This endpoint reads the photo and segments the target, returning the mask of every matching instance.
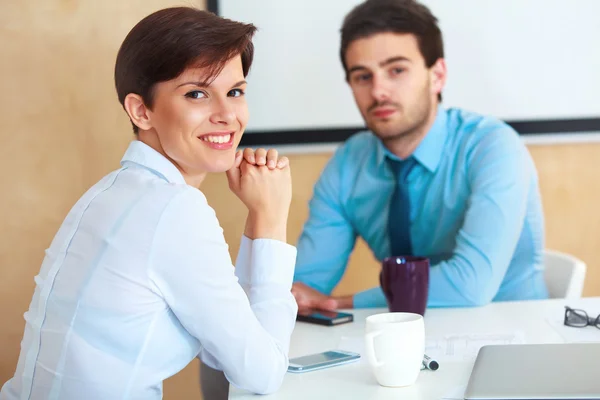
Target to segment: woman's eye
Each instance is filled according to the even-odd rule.
[[[244,95],[246,93],[241,89],[232,89],[232,90],[228,92],[228,96],[231,97],[239,97]]]
[[[201,91],[191,91],[185,94],[186,97],[194,99],[198,99],[206,97],[205,93]]]
[[[368,82],[370,79],[371,75],[369,74],[360,74],[355,76],[355,81],[361,83]]]

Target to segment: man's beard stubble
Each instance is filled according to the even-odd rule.
[[[423,134],[422,129],[427,124],[432,108],[432,101],[427,91],[420,96],[420,101],[408,110],[395,103],[387,101],[383,102],[376,102],[368,108],[367,115],[375,108],[385,106],[394,107],[400,115],[400,119],[395,121],[395,126],[382,127],[378,128],[375,124],[367,123],[367,127],[384,143],[390,143],[403,138]]]

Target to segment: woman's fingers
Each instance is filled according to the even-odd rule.
[[[275,169],[277,165],[278,159],[278,151],[274,149],[269,149],[267,152],[266,156],[267,166],[269,169]]]
[[[283,156],[284,157],[280,157],[277,163],[277,168],[282,169],[283,169],[289,166],[289,160],[287,157]]]
[[[267,150],[263,148],[259,148],[255,150],[246,147],[242,152],[242,156],[239,161],[236,154],[236,166],[239,166],[242,160],[245,160],[249,165],[266,166],[271,170],[276,168],[281,169],[286,168],[289,164],[289,160],[286,156],[280,157],[277,149],[271,149]]]
[[[242,150],[238,150],[235,155],[234,167],[237,168],[239,168],[241,163],[243,159],[243,154]]]
[[[264,148],[260,148],[255,151],[254,157],[255,155],[256,165],[261,166],[262,166],[266,165],[267,161],[267,152]]]
[[[243,152],[243,157],[249,164],[254,165],[256,161],[255,160],[255,154],[253,149],[249,148],[245,148]]]

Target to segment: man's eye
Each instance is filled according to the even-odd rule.
[[[187,93],[186,94],[185,96],[189,98],[195,99],[199,99],[205,97],[206,97],[205,93],[201,91],[197,91],[197,90],[195,91],[191,91]]]
[[[393,75],[397,75],[402,73],[403,71],[404,73],[404,69],[402,68],[393,68],[391,71]]]
[[[246,93],[241,89],[232,89],[232,90],[228,92],[228,96],[231,97],[240,97],[244,95]]]

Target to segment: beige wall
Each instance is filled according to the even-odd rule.
[[[147,0],[115,0],[95,1],[73,0],[45,0],[41,2],[7,0],[0,2],[0,141],[0,188],[0,233],[0,386],[14,371],[24,324],[22,315],[28,307],[33,289],[33,277],[37,273],[46,248],[69,209],[85,190],[117,165],[131,137],[128,122],[117,101],[112,79],[112,70],[117,49],[126,33],[140,18],[157,9],[176,4],[193,4],[193,1]],[[549,246],[576,254],[589,264],[585,295],[600,295],[600,226],[597,209],[600,202],[600,182],[597,165],[600,158],[600,145],[562,145],[530,147],[541,176]],[[305,218],[313,184],[329,154],[292,156],[294,195],[289,227],[289,239],[295,242]],[[237,250],[245,213],[240,203],[229,193],[223,176],[210,176],[202,188],[217,211],[234,257]],[[338,293],[349,293],[376,284],[377,267],[369,251],[360,243]],[[165,383],[165,399],[199,398],[196,362]]]
[[[198,5],[204,7],[204,0],[42,0],[1,0],[0,5],[0,173],[0,231],[2,235],[0,248],[0,386],[14,373],[24,324],[22,315],[28,307],[34,286],[33,277],[38,271],[46,248],[69,209],[88,187],[109,171],[117,167],[121,156],[132,136],[127,120],[117,100],[113,80],[114,62],[118,48],[127,33],[141,18],[158,9],[174,5]],[[165,384],[165,399],[197,398],[201,395],[196,384],[197,367],[196,363]]]

